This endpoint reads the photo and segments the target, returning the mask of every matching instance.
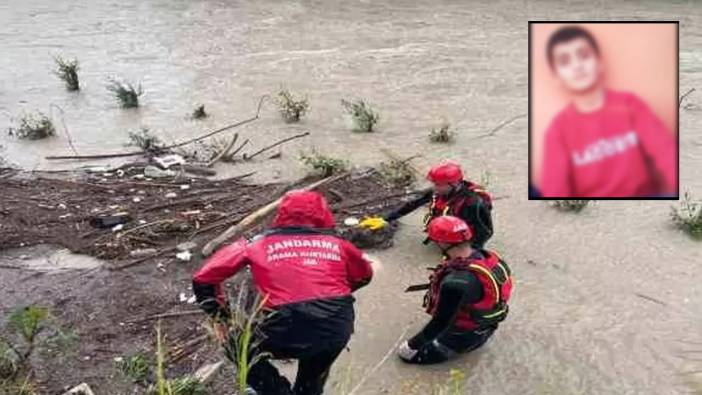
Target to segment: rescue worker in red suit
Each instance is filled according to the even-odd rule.
[[[433,184],[433,188],[426,190],[415,199],[408,202],[397,209],[383,216],[386,222],[394,221],[422,206],[429,204],[429,211],[424,220],[425,226],[433,219],[442,215],[451,215],[462,219],[469,225],[473,233],[473,238],[471,242],[474,248],[481,249],[493,233],[493,225],[491,216],[492,204],[492,198],[482,187],[465,179],[460,165],[452,161],[445,161],[429,169],[427,179]]]
[[[250,394],[267,395],[289,394],[306,395],[321,395],[332,364],[347,344],[354,328],[354,298],[351,293],[370,283],[373,273],[370,261],[353,245],[334,233],[335,221],[325,199],[317,192],[293,191],[287,193],[281,201],[271,229],[251,240],[242,239],[218,250],[193,277],[193,289],[199,305],[216,320],[215,331],[222,342],[226,337],[226,325],[229,312],[221,287],[222,282],[248,266],[255,286],[265,301],[265,309],[274,313],[267,316],[257,329],[262,335],[260,339],[253,339],[252,344],[260,343],[254,351],[259,355],[266,353],[274,358],[299,360],[297,376],[293,387],[266,358],[258,361],[249,369],[248,380]]]
[[[420,332],[401,345],[398,350],[399,357],[406,362],[418,364],[431,364],[445,361],[459,353],[469,352],[480,347],[488,341],[498,327],[499,323],[506,318],[508,310],[507,303],[510,297],[512,286],[511,271],[496,253],[485,250],[478,250],[471,247],[472,232],[465,222],[454,216],[443,216],[432,220],[428,227],[429,239],[437,243],[444,253],[445,259],[433,272],[425,299],[425,309],[432,317]]]

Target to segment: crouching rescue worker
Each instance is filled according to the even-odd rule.
[[[372,277],[371,262],[355,246],[334,234],[335,221],[325,199],[317,192],[293,191],[286,194],[280,204],[271,229],[251,240],[242,239],[217,251],[193,277],[193,287],[198,303],[214,320],[215,333],[221,342],[230,341],[227,324],[230,313],[221,286],[222,282],[246,267],[250,268],[255,287],[264,301],[264,310],[268,313],[256,329],[251,344],[254,349],[251,355],[265,356],[251,366],[248,376],[249,393],[261,395],[295,394],[300,395],[321,395],[332,364],[347,344],[354,329],[354,298],[351,293],[368,284]],[[277,371],[268,358],[297,359],[299,363],[294,387]]]
[[[386,222],[394,221],[414,211],[422,206],[429,205],[429,212],[425,215],[424,222],[425,228],[432,219],[445,215],[451,215],[462,219],[469,225],[474,236],[471,242],[474,248],[482,248],[493,233],[493,227],[491,215],[492,205],[492,198],[482,187],[465,179],[460,165],[452,161],[444,161],[430,169],[426,177],[434,186],[426,190],[415,199],[408,202],[384,216],[367,219],[359,224],[368,228],[375,229],[385,226]]]
[[[469,227],[461,219],[451,216],[443,216],[432,220],[428,228],[429,238],[441,248],[447,258],[435,268],[428,284],[409,287],[408,291],[428,288],[424,304],[425,309],[432,317],[429,323],[417,334],[401,345],[398,350],[399,357],[406,362],[418,364],[431,364],[445,361],[459,353],[469,352],[480,347],[488,341],[508,312],[508,302],[512,288],[511,272],[505,262],[494,252],[473,249],[470,245],[472,233]]]

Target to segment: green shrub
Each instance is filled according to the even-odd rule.
[[[120,371],[124,375],[137,383],[142,383],[146,381],[151,372],[151,367],[145,356],[141,353],[135,353],[135,354],[125,357],[116,363],[116,366]]]
[[[450,124],[444,123],[437,129],[433,129],[430,131],[429,138],[431,142],[440,143],[447,143],[452,142],[455,134],[450,128]]]
[[[396,186],[404,187],[411,186],[416,180],[416,175],[408,160],[399,160],[393,159],[388,162],[381,162],[379,168],[380,173],[386,181]]]
[[[57,68],[55,73],[60,79],[64,81],[67,90],[72,91],[76,91],[80,89],[79,79],[77,73],[79,69],[78,61],[75,59],[72,61],[67,61],[58,56],[54,58]]]
[[[26,114],[21,117],[19,121],[20,123],[18,127],[9,129],[9,135],[13,136],[19,139],[36,140],[43,139],[55,135],[55,128],[52,121],[47,116],[40,112],[33,114]]]
[[[590,202],[590,200],[553,200],[550,205],[560,211],[569,212],[573,212],[577,213],[582,211]]]
[[[108,82],[107,89],[112,92],[122,108],[135,108],[139,106],[139,98],[143,93],[141,85],[137,86],[136,88],[130,83],[124,83],[113,79]]]
[[[158,137],[152,134],[148,128],[142,128],[136,132],[129,132],[129,141],[127,146],[134,146],[138,147],[145,152],[150,153],[157,153],[163,150],[164,144]]]
[[[685,192],[679,203],[679,207],[672,207],[671,217],[675,225],[689,235],[697,239],[702,239],[702,201],[694,200],[689,192]]]
[[[314,151],[309,154],[301,154],[300,159],[303,163],[315,171],[319,172],[322,176],[327,177],[331,175],[345,171],[349,165],[347,161],[320,154]]]
[[[278,93],[276,100],[276,102],[279,108],[279,112],[284,121],[290,123],[298,122],[306,113],[309,109],[309,105],[306,97],[304,98],[297,99],[286,89],[282,88]]]
[[[351,102],[345,100],[341,100],[342,105],[351,117],[354,123],[354,131],[363,132],[373,132],[375,124],[379,121],[379,114],[373,111],[371,107],[362,100]]]

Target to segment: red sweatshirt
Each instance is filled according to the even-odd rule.
[[[542,191],[544,197],[642,197],[675,192],[677,183],[677,168],[676,161],[677,149],[675,140],[663,124],[643,101],[633,94],[606,90],[605,103],[600,110],[590,113],[579,113],[572,104],[560,112],[554,119],[547,130],[542,175]]]

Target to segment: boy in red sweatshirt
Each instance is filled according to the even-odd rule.
[[[634,94],[606,89],[603,82],[603,68],[597,43],[589,32],[577,26],[566,26],[556,31],[550,38],[547,45],[547,57],[552,70],[572,98],[572,102],[553,119],[546,133],[541,190],[543,197],[572,198],[677,196],[677,148],[675,140],[661,121],[643,101]]]

